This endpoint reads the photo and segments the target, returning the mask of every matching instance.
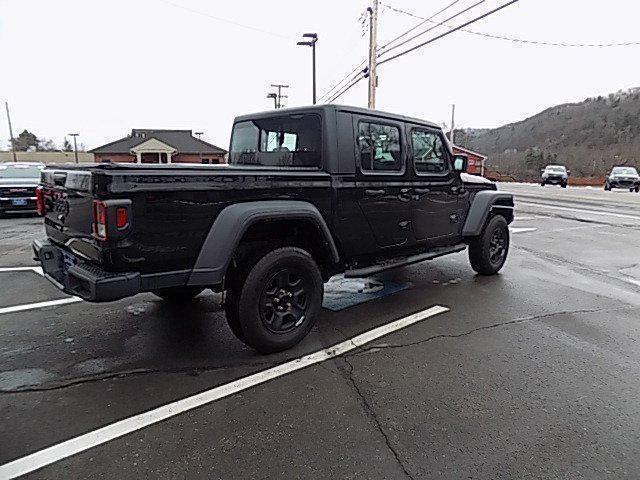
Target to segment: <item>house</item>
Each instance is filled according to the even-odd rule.
[[[94,154],[96,163],[109,162],[136,163],[185,163],[216,164],[225,162],[226,150],[194,137],[192,130],[144,129],[133,129],[129,136],[88,151]]]
[[[456,145],[452,145],[453,153],[467,155],[468,159],[468,168],[467,172],[471,174],[479,175],[484,176],[485,166],[487,156]]]

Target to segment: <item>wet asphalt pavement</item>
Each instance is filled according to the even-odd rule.
[[[500,189],[516,193],[518,204],[510,257],[501,275],[487,278],[474,276],[465,252],[385,274],[383,280],[412,283],[410,289],[337,312],[324,310],[310,336],[296,348],[280,354],[261,357],[232,337],[215,295],[203,295],[188,307],[170,307],[149,294],[107,304],[71,303],[0,314],[0,465],[112,423],[232,381],[340,342],[436,304],[451,310],[390,334],[349,353],[282,376],[65,458],[24,477],[48,479],[91,478],[316,478],[320,479],[421,478],[564,478],[569,479],[640,478],[640,227],[640,195],[622,191],[506,184]],[[0,308],[65,298],[34,270],[1,271],[5,268],[33,266],[28,243],[42,233],[38,217],[0,218]]]

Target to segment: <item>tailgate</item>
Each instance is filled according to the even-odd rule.
[[[93,199],[91,171],[87,170],[66,169],[62,168],[47,168],[42,173],[42,184],[45,207],[45,227],[47,236],[58,244],[67,245],[69,240],[73,238],[81,238],[92,239],[92,224],[93,220],[92,203]]]

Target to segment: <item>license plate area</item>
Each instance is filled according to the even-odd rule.
[[[26,206],[28,202],[27,203],[27,199],[13,199],[12,201],[12,205],[15,206]]]
[[[66,274],[71,266],[76,265],[77,261],[77,259],[73,256],[63,251],[62,252],[62,265],[61,265],[63,274]]]

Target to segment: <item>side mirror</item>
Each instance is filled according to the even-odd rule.
[[[540,172],[541,176],[545,171],[545,169],[541,169]]]
[[[459,154],[458,155],[454,155],[454,171],[459,172],[466,172],[468,167],[468,156]]]
[[[568,176],[571,175],[571,171],[569,170],[567,170],[567,174]]]

